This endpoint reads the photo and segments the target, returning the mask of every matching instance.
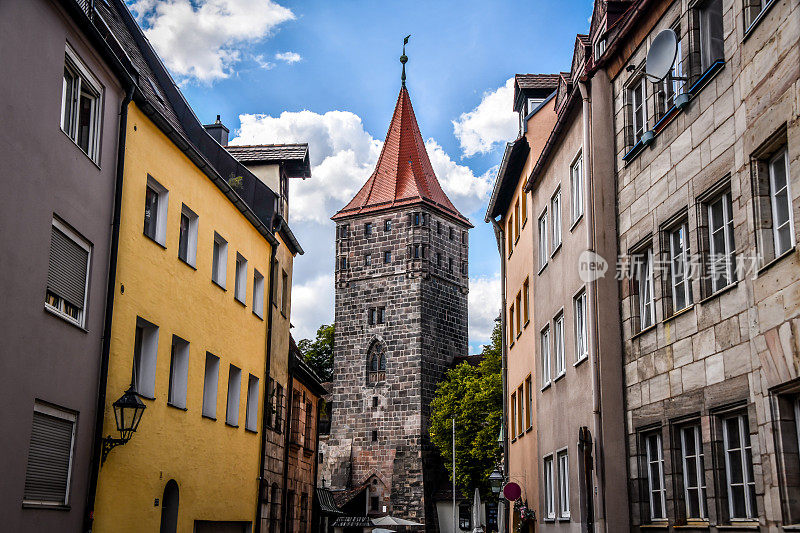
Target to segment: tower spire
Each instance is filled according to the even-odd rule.
[[[408,42],[411,35],[407,35],[404,39],[403,46],[403,52],[400,58],[400,62],[402,63],[402,72],[401,77],[402,87],[405,87],[406,76],[405,69],[405,65],[408,60],[408,58],[405,53],[405,46]]]

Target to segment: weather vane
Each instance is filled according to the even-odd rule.
[[[404,39],[403,44],[403,52],[400,58],[400,62],[403,64],[401,78],[402,86],[405,87],[406,74],[405,73],[405,65],[408,60],[408,58],[405,53],[405,46],[408,42],[411,35],[407,35]]]

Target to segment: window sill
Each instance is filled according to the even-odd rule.
[[[656,323],[644,329],[639,331],[633,335],[632,334],[631,340],[635,339],[648,333],[655,330],[657,327],[658,323]]]
[[[531,426],[530,424],[526,430],[526,433],[531,432],[533,428],[532,424]]]
[[[155,396],[149,396],[136,392],[136,393],[139,397],[148,400],[153,401],[157,400]]]
[[[310,448],[303,446],[303,452],[305,456],[309,457],[313,455],[314,454],[314,450]]]
[[[588,359],[588,355],[584,355],[573,363],[573,367],[577,367],[578,366],[585,361],[589,360]]]
[[[143,232],[143,234],[146,238],[160,247],[165,250],[167,249],[165,244],[162,243],[150,236]]]
[[[659,522],[645,524],[641,524],[639,527],[642,529],[667,529],[669,528],[669,524],[666,520],[662,523],[657,523]]]
[[[759,522],[755,521],[744,521],[737,523],[735,522],[730,524],[718,525],[715,527],[719,530],[726,530],[730,531],[743,530],[760,530]]]
[[[583,213],[581,213],[572,223],[569,229],[570,232],[573,232],[574,230],[581,221],[583,218]]]
[[[737,280],[720,289],[708,296],[700,300],[699,304],[703,305],[716,298],[732,290],[738,286],[739,281]]]
[[[213,416],[205,415],[207,414],[202,414],[201,417],[213,421],[217,422],[217,418]]]
[[[708,521],[697,520],[693,521],[688,519],[687,523],[679,525],[673,525],[673,529],[685,529],[689,530],[704,529],[709,529],[710,525]]]
[[[172,403],[168,401],[167,404],[167,406],[184,412],[186,412],[189,410],[185,407],[181,407]]]
[[[212,278],[212,283],[222,290],[226,292],[227,292],[227,289],[217,281],[213,279]]]
[[[560,380],[566,376],[566,371],[563,371],[554,377],[553,382],[554,383]]]
[[[757,270],[757,276],[760,276],[767,271],[787,257],[793,255],[796,250],[796,246],[792,247],[778,256],[772,259]]]
[[[240,428],[238,424],[232,424],[226,421],[225,424],[226,426],[236,429]]]
[[[22,508],[25,509],[51,510],[58,511],[71,511],[71,505],[57,504],[53,504],[33,502],[22,501]]]
[[[197,269],[195,265],[193,265],[186,260],[182,258],[179,256],[178,258],[180,262],[181,262],[193,270],[197,271]]]
[[[695,304],[693,303],[675,312],[671,315],[663,320],[662,323],[667,323],[678,317],[688,313],[689,312],[694,309]]]
[[[259,432],[255,429],[253,429],[245,427],[245,432],[255,434],[256,434]]]
[[[562,244],[563,243],[559,242],[552,251],[550,257],[552,258],[555,256],[557,252],[559,252],[562,246]]]
[[[559,523],[560,522],[562,522],[564,523],[572,521],[570,516],[562,516],[558,518]]]
[[[540,392],[544,392],[545,391],[551,387],[552,383],[551,381],[548,381],[541,387]]]
[[[88,333],[88,329],[87,329],[77,322],[71,317],[53,308],[45,303],[44,310],[48,313],[64,321],[70,325],[76,328],[84,333]]]
[[[242,305],[242,307],[246,308],[246,303],[238,298],[239,297],[235,297],[234,300],[238,303]]]
[[[523,329],[527,328],[530,322],[529,318],[528,321],[527,319],[523,326]]]
[[[745,42],[754,31],[756,27],[760,24],[761,20],[765,17],[767,13],[774,4],[779,3],[775,0],[770,0],[756,17],[746,29],[741,42]]]
[[[264,319],[262,315],[262,314],[257,313],[256,311],[252,311],[252,314],[258,318],[259,320],[263,321]]]
[[[785,531],[800,531],[800,524],[786,524],[788,525],[783,525],[782,528]]]
[[[545,270],[548,265],[548,263],[544,263],[539,269],[537,274],[540,275],[541,275],[544,270]]]

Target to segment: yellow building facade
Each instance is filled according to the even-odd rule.
[[[117,436],[112,404],[128,388],[133,375],[146,407],[137,431],[127,444],[114,448],[100,468],[94,518],[96,532],[158,531],[164,513],[169,518],[177,510],[177,531],[250,531],[256,519],[256,510],[267,353],[271,244],[206,175],[132,102],[129,109],[117,272],[103,435]]]

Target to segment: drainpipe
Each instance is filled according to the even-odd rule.
[[[255,533],[261,533],[262,511],[262,495],[267,487],[264,475],[265,463],[265,455],[267,443],[267,426],[269,403],[269,390],[268,390],[271,368],[272,317],[273,317],[274,290],[273,285],[276,280],[274,279],[277,245],[272,245],[269,267],[269,295],[267,306],[266,363],[264,388],[265,392],[262,403],[261,443],[260,448],[260,460],[258,480],[258,486],[256,498],[256,516]]]
[[[501,294],[501,311],[500,315],[501,323],[501,358],[502,368],[501,373],[503,396],[503,414],[501,423],[501,427],[503,446],[503,473],[506,477],[509,472],[509,452],[507,422],[507,357],[506,334],[506,316],[505,312],[506,306],[505,288],[506,280],[505,247],[505,239],[503,226],[499,224],[493,219],[491,219],[497,241],[501,262],[501,284],[500,288]],[[498,524],[498,528],[507,531],[510,514],[510,506],[506,503],[507,509],[503,516],[504,520],[504,524]]]
[[[597,478],[596,490],[598,504],[596,508],[596,521],[601,531],[605,528],[604,467],[600,378],[600,363],[598,354],[597,303],[597,280],[592,280],[587,285],[587,307],[590,311],[588,315],[588,347],[591,366],[593,426],[595,446],[595,470]],[[583,168],[586,197],[586,215],[588,224],[586,246],[587,250],[595,252],[595,233],[596,229],[593,181],[591,158],[590,124],[591,116],[591,98],[585,81],[580,81],[579,85],[582,101]]]
[[[128,108],[133,98],[136,87],[132,79],[121,104],[119,116],[118,146],[110,249],[109,254],[109,269],[107,281],[105,310],[95,418],[94,439],[92,450],[86,507],[83,530],[92,531],[93,516],[101,458],[104,412],[105,407],[114,301],[116,286],[116,278],[119,242],[119,233],[121,216],[125,151],[128,115]]]

